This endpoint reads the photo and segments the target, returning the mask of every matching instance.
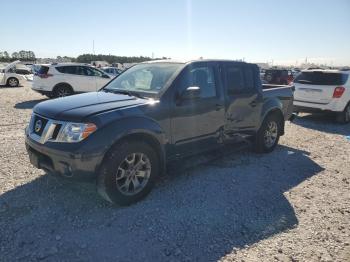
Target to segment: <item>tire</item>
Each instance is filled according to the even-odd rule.
[[[64,97],[72,95],[74,93],[72,88],[69,85],[65,84],[60,84],[62,85],[58,85],[54,88],[53,95],[56,98],[60,97]]]
[[[7,82],[7,86],[13,87],[17,87],[19,86],[19,82],[18,79],[17,79],[13,77],[12,77],[8,79]]]
[[[55,98],[55,96],[52,91],[51,93],[45,94],[49,99]]]
[[[275,114],[269,114],[264,120],[255,138],[255,143],[254,148],[257,153],[268,153],[273,151],[277,145],[278,143],[281,132],[281,130],[283,123],[281,123],[281,119]]]
[[[343,112],[339,113],[338,113],[336,118],[337,122],[344,124],[349,123],[350,121],[350,101],[345,108]]]
[[[106,156],[99,171],[97,181],[97,189],[99,194],[108,201],[114,203],[124,206],[134,203],[146,197],[153,187],[160,170],[160,163],[158,155],[152,147],[146,143],[137,141],[125,141],[114,146]],[[136,179],[139,186],[135,188]]]

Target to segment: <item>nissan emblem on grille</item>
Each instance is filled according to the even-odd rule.
[[[36,133],[37,131],[37,133],[40,132],[40,131],[42,127],[42,122],[40,119],[36,121],[34,129]]]

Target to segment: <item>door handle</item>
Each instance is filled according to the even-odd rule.
[[[223,105],[221,104],[217,104],[215,105],[216,111],[217,111],[221,110],[223,107]]]
[[[256,107],[257,105],[257,101],[255,100],[249,103],[249,105],[253,107]]]

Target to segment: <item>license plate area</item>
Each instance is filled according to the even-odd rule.
[[[53,170],[53,163],[50,157],[47,156],[37,151],[29,146],[27,146],[27,149],[29,157],[30,163],[35,167],[40,169]]]

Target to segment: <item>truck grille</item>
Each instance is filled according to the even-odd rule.
[[[48,141],[52,142],[56,141],[64,127],[64,122],[49,119],[36,114],[33,114],[31,118],[31,119],[29,127],[29,136],[34,140],[42,144],[43,144]]]
[[[39,136],[41,136],[44,130],[46,125],[47,125],[48,119],[43,118],[37,115],[34,115],[34,122],[32,128],[32,132]]]

